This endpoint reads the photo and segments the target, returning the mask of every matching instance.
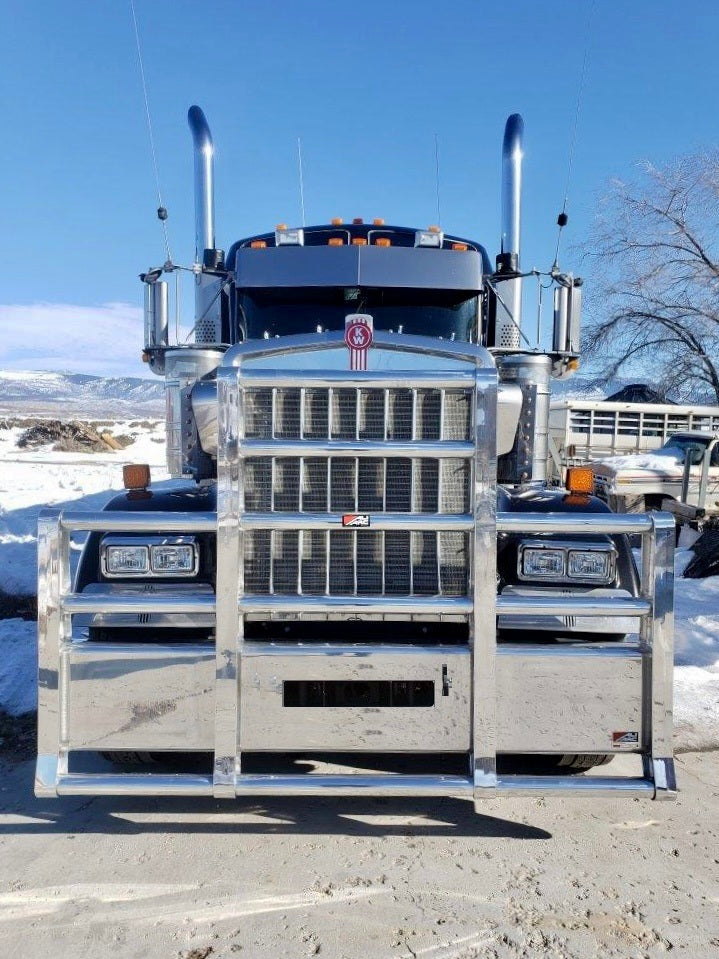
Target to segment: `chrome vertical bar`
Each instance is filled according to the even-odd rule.
[[[244,462],[238,454],[244,426],[241,368],[220,368],[217,373],[218,393],[217,539],[215,745],[213,777],[213,795],[217,798],[234,798],[236,779],[241,769],[240,752],[241,732],[239,728],[239,695],[244,625],[244,616],[239,614],[239,601],[244,593],[244,534],[240,524],[240,515],[244,510]]]
[[[325,594],[330,595],[331,569],[331,534],[329,530],[325,533],[325,555],[326,559],[325,584]],[[332,457],[328,455],[326,459],[327,469],[327,513],[331,512],[332,508]],[[334,392],[332,387],[328,388],[328,418],[327,435],[328,441],[331,441],[333,429],[333,406]]]
[[[38,754],[35,778],[35,794],[40,797],[53,797],[57,795],[58,784],[61,771],[59,767],[61,711],[64,705],[60,703],[60,653],[63,619],[60,600],[61,593],[59,552],[60,534],[60,509],[45,509],[40,514],[38,524]]]
[[[645,769],[654,781],[656,799],[673,799],[676,795],[676,783],[673,759],[673,731],[674,611],[673,607],[675,526],[673,515],[666,513],[655,512],[650,514],[653,530],[642,535],[642,593],[652,602],[652,614],[642,618],[641,634],[643,645],[651,651],[645,657],[644,703],[645,723],[649,720],[649,741],[645,743],[649,753],[645,755]]]
[[[442,590],[441,570],[442,566],[441,559],[441,537],[439,529],[435,534],[436,542],[437,584],[437,591],[441,596]],[[444,438],[444,425],[446,413],[446,392],[443,388],[440,392],[440,406],[438,440],[441,442]],[[442,513],[443,477],[444,462],[441,459],[437,461],[438,476],[437,499],[437,512]]]
[[[389,433],[389,406],[390,392],[388,388],[383,391],[383,415],[384,419],[383,426],[383,439],[386,444]],[[388,471],[388,459],[385,455],[382,460],[383,477],[382,488],[382,512],[387,513],[387,493]],[[382,558],[381,563],[382,585],[382,595],[385,595],[386,589],[386,534],[383,530],[381,534],[381,542]]]
[[[479,807],[483,792],[497,788],[496,749],[497,745],[495,668],[496,660],[496,555],[497,539],[496,520],[497,486],[496,437],[497,373],[495,368],[477,369],[473,421],[475,452],[473,463],[472,503],[474,518],[471,555],[471,588],[473,611],[470,621],[470,639],[472,659],[472,728],[473,772],[475,806]]]
[[[417,418],[418,392],[416,388],[412,388],[412,395],[411,422],[411,438],[412,442],[417,442]],[[409,563],[410,585],[410,595],[414,595],[414,566],[415,568],[414,558],[415,534],[409,531]],[[410,512],[415,512],[415,466],[418,461],[411,457],[410,462],[410,502],[409,506]]]
[[[298,595],[302,595],[302,572],[303,552],[304,534],[302,528],[298,529],[298,544],[297,589]],[[306,392],[305,388],[300,388],[300,394],[299,401],[300,405],[299,422],[299,434],[300,440],[304,440],[305,428],[305,412]],[[298,502],[298,512],[303,513],[303,494],[305,478],[304,463],[304,457],[299,457],[299,479]]]

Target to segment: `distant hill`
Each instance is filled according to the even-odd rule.
[[[98,418],[111,417],[116,419],[126,417],[163,418],[165,409],[163,380],[131,377],[101,377],[84,374],[23,371],[0,371],[0,415],[51,416],[62,419],[68,417]]]

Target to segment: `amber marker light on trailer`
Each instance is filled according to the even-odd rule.
[[[146,464],[127,464],[123,466],[123,484],[126,490],[145,490],[150,484],[151,480],[150,467]]]
[[[588,467],[572,467],[567,470],[566,487],[571,493],[576,493],[589,494],[593,492],[594,482],[594,477],[593,470]]]
[[[374,246],[375,245],[381,247],[391,247],[391,240],[386,237],[380,237],[376,239]]]

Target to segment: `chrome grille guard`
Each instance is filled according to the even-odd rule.
[[[673,520],[663,514],[624,516],[601,514],[496,514],[496,431],[497,373],[491,356],[479,347],[378,334],[370,372],[339,372],[347,354],[338,337],[235,347],[218,373],[218,502],[216,514],[90,513],[46,511],[40,520],[39,563],[40,718],[36,792],[42,795],[111,793],[205,795],[228,798],[247,794],[302,793],[400,795],[445,794],[474,796],[476,802],[496,790],[530,794],[612,792],[671,799],[675,793],[671,743],[672,728]],[[463,617],[469,625],[469,643],[452,655],[468,664],[469,695],[456,707],[466,709],[470,776],[346,775],[283,776],[250,774],[242,769],[243,743],[250,740],[243,703],[252,685],[246,670],[277,650],[245,639],[245,622],[250,618],[337,616]],[[470,488],[465,512],[378,512],[369,516],[375,533],[466,537],[468,544],[467,588],[460,595],[366,592],[359,589],[355,559],[351,591],[303,592],[301,550],[297,551],[295,590],[250,592],[246,576],[246,538],[256,532],[318,534],[328,543],[333,535],[352,533],[333,510],[247,510],[247,464],[253,458],[276,455],[317,459],[415,456],[422,443],[422,458],[442,460],[447,452],[470,463]],[[643,756],[644,777],[496,776],[496,752],[507,751],[511,724],[525,729],[558,711],[522,692],[510,716],[497,688],[522,689],[522,668],[543,663],[570,677],[582,671],[587,698],[597,683],[591,671],[620,668],[640,730],[633,751]],[[469,435],[466,440],[448,439],[386,442],[366,438],[319,439],[299,437],[287,440],[247,436],[247,390],[324,390],[438,390],[466,391],[472,397]],[[642,596],[635,598],[496,596],[496,532],[548,532],[640,533],[642,537]],[[80,774],[69,770],[68,757],[74,748],[164,748],[160,745],[131,745],[124,725],[106,735],[101,746],[81,725],[99,707],[80,684],[94,675],[88,667],[104,658],[133,663],[120,669],[121,679],[107,695],[119,713],[141,695],[131,690],[146,667],[156,688],[158,662],[185,690],[177,703],[204,703],[203,712],[164,721],[147,703],[142,706],[154,718],[157,736],[172,734],[173,749],[205,749],[214,753],[213,775]],[[76,594],[70,586],[69,541],[74,530],[196,532],[217,529],[216,597],[198,592],[134,594],[102,589]],[[72,616],[81,612],[206,612],[215,610],[216,633],[212,687],[207,646],[148,644],[126,647],[77,642],[72,635]],[[496,647],[496,613],[641,616],[641,636],[638,644],[576,644],[566,648],[518,644]],[[335,643],[325,651],[336,661],[391,658],[396,649]],[[563,716],[568,746],[553,732],[527,745],[527,752],[571,752],[572,715]],[[404,650],[422,660],[423,650]],[[198,678],[186,668],[194,659]]]

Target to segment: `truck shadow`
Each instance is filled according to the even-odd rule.
[[[544,829],[492,815],[476,814],[470,801],[443,797],[411,798],[398,797],[390,799],[366,796],[337,798],[295,797],[267,797],[221,801],[208,798],[122,797],[78,797],[54,799],[37,799],[33,794],[34,763],[24,762],[6,770],[0,802],[0,836],[18,836],[66,834],[129,835],[164,833],[171,835],[258,835],[379,837],[386,836],[450,836],[537,840],[552,839],[552,834]]]

